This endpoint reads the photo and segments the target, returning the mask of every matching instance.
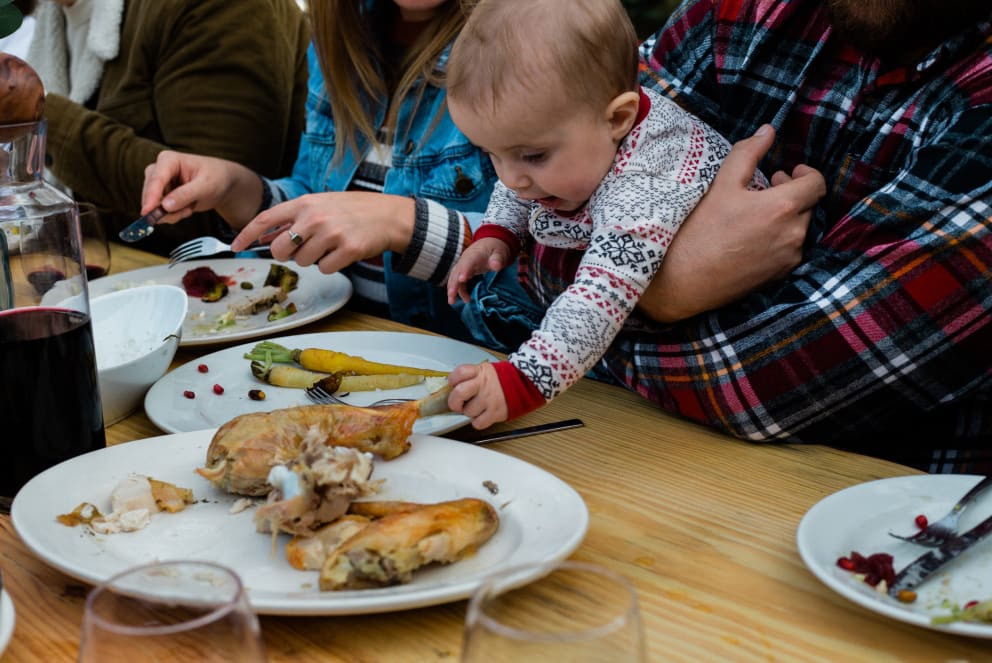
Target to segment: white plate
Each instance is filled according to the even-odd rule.
[[[804,563],[826,585],[846,598],[870,610],[903,622],[937,630],[992,639],[992,625],[959,622],[946,625],[931,625],[931,617],[951,613],[942,603],[948,601],[962,606],[970,600],[992,600],[992,539],[981,542],[939,571],[917,589],[918,599],[912,604],[902,603],[856,579],[853,574],[836,566],[836,561],[856,551],[866,556],[875,553],[890,553],[897,572],[929,549],[890,537],[887,533],[911,534],[918,530],[913,520],[921,513],[933,522],[943,516],[982,477],[967,475],[919,475],[878,480],[853,486],[826,497],[811,508],[802,519],[797,530],[798,548]],[[960,529],[963,533],[992,514],[992,491],[987,491],[961,515]]]
[[[257,343],[251,342],[212,353],[178,367],[158,380],[147,392],[144,403],[146,413],[153,423],[166,432],[177,433],[218,427],[237,415],[300,405],[311,404],[303,390],[270,386],[252,377],[249,360],[243,358]],[[414,333],[370,332],[332,332],[296,335],[269,339],[291,349],[313,347],[339,351],[361,356],[370,360],[447,371],[462,363],[476,363],[499,358],[481,348],[445,337]],[[440,434],[464,426],[470,420],[454,413],[419,419],[412,432],[420,434]],[[421,384],[397,390],[353,393],[344,400],[362,406],[384,397],[419,398],[429,394],[429,387]],[[251,389],[262,389],[267,397],[262,401],[253,401],[247,396]],[[222,385],[224,393],[218,397],[212,390],[214,384]],[[183,396],[186,389],[196,394],[192,400]],[[200,364],[208,366],[207,374],[197,371]]]
[[[286,535],[280,535],[274,555],[270,535],[255,532],[251,510],[232,515],[228,510],[237,497],[220,491],[192,471],[203,463],[213,430],[139,440],[95,451],[64,462],[35,477],[19,491],[12,506],[12,521],[21,539],[39,557],[61,571],[86,582],[97,583],[126,568],[155,560],[184,559],[210,560],[231,567],[243,578],[253,609],[262,614],[328,615],[372,613],[431,605],[467,598],[486,574],[520,564],[564,559],[580,545],[588,526],[588,511],[581,497],[569,486],[548,472],[510,456],[464,443],[429,436],[412,436],[412,450],[391,462],[377,460],[373,476],[386,480],[377,498],[433,502],[465,497],[485,498],[497,508],[501,520],[497,533],[473,555],[451,565],[420,569],[410,584],[378,589],[320,592],[317,571],[295,571],[285,559]],[[109,510],[109,495],[114,486],[130,473],[144,474],[193,489],[197,503],[176,514],[157,513],[149,526],[138,532],[101,536],[59,524],[54,516],[68,512],[85,500]],[[494,495],[482,484],[490,480],[499,490]]]
[[[105,293],[151,283],[182,286],[182,278],[189,270],[206,265],[219,275],[233,279],[237,284],[229,286],[229,294],[218,302],[204,303],[197,297],[190,297],[189,312],[184,326],[180,346],[197,346],[262,337],[298,327],[326,316],[344,306],[351,297],[352,287],[350,281],[340,273],[330,275],[322,274],[316,266],[301,267],[295,263],[281,263],[272,260],[249,258],[232,258],[192,261],[170,265],[157,265],[98,278],[89,283],[89,294],[94,297]],[[261,289],[272,263],[285,265],[299,274],[298,287],[289,294],[285,303],[294,302],[298,308],[296,313],[272,322],[267,321],[267,311],[263,311],[223,329],[214,329],[217,318],[228,310],[228,304]],[[239,284],[249,280],[254,286],[254,290],[242,290]]]
[[[15,624],[15,612],[13,603],[8,593],[4,590],[0,592],[0,655],[2,655],[9,643],[13,633]]]

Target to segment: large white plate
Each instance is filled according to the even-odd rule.
[[[303,390],[274,387],[263,383],[252,376],[249,360],[243,358],[257,343],[252,342],[215,352],[180,366],[159,379],[146,394],[144,404],[146,413],[153,423],[166,432],[175,433],[218,427],[237,415],[300,405],[311,404]],[[459,364],[498,360],[496,356],[478,347],[445,337],[414,333],[370,332],[332,332],[296,335],[269,339],[288,348],[321,348],[359,355],[370,360],[438,370],[450,370]],[[384,397],[419,398],[428,395],[430,383],[396,390],[352,393],[344,400],[357,405],[363,405]],[[462,415],[446,414],[419,419],[412,432],[420,434],[440,434],[464,426],[469,420]],[[253,401],[247,396],[251,389],[262,389],[267,397],[262,401]],[[218,397],[212,390],[214,384],[222,385],[224,393]],[[188,389],[196,395],[192,400],[183,395]],[[200,373],[198,367],[206,364],[208,372]]]
[[[486,499],[496,507],[500,516],[499,530],[476,554],[451,565],[420,569],[410,584],[387,588],[333,592],[318,591],[318,572],[295,571],[285,559],[286,535],[280,535],[274,554],[270,535],[255,533],[251,510],[232,515],[228,510],[237,497],[220,491],[192,471],[203,463],[213,430],[145,439],[92,452],[61,463],[30,480],[17,495],[12,506],[12,521],[23,542],[44,561],[75,578],[95,583],[133,565],[165,559],[206,559],[229,566],[243,578],[253,609],[264,614],[356,614],[412,608],[467,598],[486,574],[520,564],[564,559],[582,542],[588,526],[588,511],[581,497],[564,482],[540,468],[495,451],[437,437],[411,436],[412,449],[395,461],[376,461],[373,477],[386,479],[377,498],[432,502],[467,497]],[[112,487],[132,472],[192,488],[197,502],[178,514],[156,514],[147,528],[133,533],[98,536],[81,527],[68,528],[54,519],[86,500],[108,510]],[[494,495],[482,482],[493,482],[498,490]]]
[[[179,263],[173,266],[157,265],[98,278],[89,283],[89,295],[94,296],[149,283],[174,285],[182,288],[182,278],[189,270],[206,265],[218,274],[235,280],[237,284],[230,286],[230,293],[219,302],[207,303],[191,296],[187,319],[183,326],[181,346],[197,346],[262,337],[298,327],[326,316],[340,309],[351,298],[352,288],[350,281],[342,274],[323,275],[316,266],[301,267],[295,263],[281,263],[272,260],[249,258],[231,258],[202,260]],[[290,293],[285,303],[294,302],[298,308],[296,313],[272,322],[267,321],[267,311],[263,311],[223,329],[215,329],[216,318],[228,311],[228,304],[261,288],[272,263],[285,265],[299,274],[298,287]],[[254,290],[242,290],[238,284],[249,280],[254,286]]]
[[[0,655],[2,655],[9,643],[13,633],[15,622],[15,613],[14,606],[7,592],[4,590],[0,592]]]
[[[890,553],[897,572],[929,549],[893,538],[887,533],[911,534],[917,530],[913,519],[921,513],[932,522],[944,515],[982,477],[967,475],[919,475],[878,480],[853,486],[826,497],[811,508],[802,519],[797,530],[798,548],[804,563],[826,585],[846,598],[872,611],[897,620],[932,629],[992,639],[992,625],[959,622],[948,625],[931,625],[932,616],[949,614],[950,610],[942,604],[946,601],[963,606],[967,601],[992,599],[992,539],[981,542],[939,571],[918,588],[916,602],[907,605],[877,591],[836,566],[837,559],[856,551],[862,554]],[[960,532],[969,529],[992,514],[992,491],[988,491],[961,515]]]

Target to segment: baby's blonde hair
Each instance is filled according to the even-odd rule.
[[[638,90],[637,36],[628,14],[619,0],[478,0],[453,47],[446,78],[448,96],[477,110],[494,111],[504,99],[521,94],[550,99],[555,95],[598,111],[604,108],[620,93]]]

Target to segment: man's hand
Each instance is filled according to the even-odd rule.
[[[642,312],[661,322],[674,322],[725,305],[770,282],[784,277],[801,262],[803,244],[814,207],[827,191],[820,172],[801,164],[789,174],[779,171],[771,177],[772,188],[752,192],[747,187],[759,162],[773,144],[774,129],[765,124],[752,137],[736,143],[716,176],[710,189],[676,234],[658,273],[643,295],[638,305]]]

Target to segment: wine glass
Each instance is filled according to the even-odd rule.
[[[636,593],[630,583],[620,575],[604,567],[588,563],[567,561],[559,563],[513,568],[490,577],[473,594],[467,610],[462,663],[576,662],[589,663],[643,663],[646,659]]]
[[[78,663],[132,663],[136,661],[265,663],[266,658],[258,621],[250,607],[239,577],[232,570],[211,562],[181,560],[149,563],[126,570],[112,577],[91,591],[86,599]]]
[[[83,255],[87,280],[90,281],[106,275],[110,271],[111,260],[108,240],[103,211],[91,203],[77,202],[79,213],[79,221],[83,247]]]

